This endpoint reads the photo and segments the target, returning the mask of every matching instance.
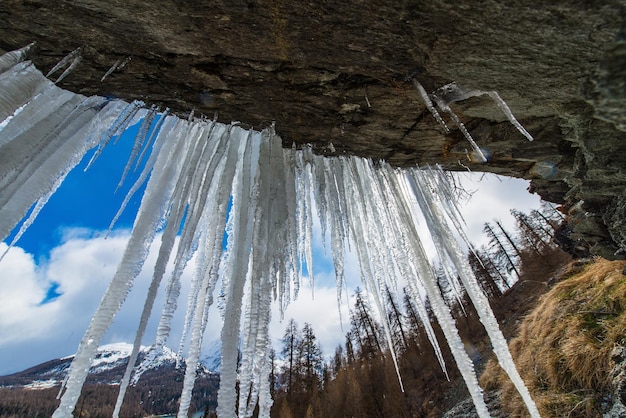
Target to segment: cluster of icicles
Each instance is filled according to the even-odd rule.
[[[126,250],[116,272],[77,350],[54,417],[71,417],[97,348],[142,268],[153,239],[160,236],[161,243],[128,368],[122,381],[114,416],[118,416],[159,286],[165,286],[166,299],[156,336],[155,349],[166,344],[181,288],[181,273],[192,256],[198,260],[187,304],[184,337],[189,341],[179,417],[187,417],[207,316],[216,290],[223,295],[222,366],[217,412],[219,417],[250,417],[258,403],[260,417],[268,417],[272,403],[270,393],[269,328],[271,303],[276,300],[283,310],[298,288],[305,268],[313,282],[312,232],[313,216],[319,217],[324,235],[329,235],[336,274],[339,300],[344,286],[344,251],[351,242],[359,260],[362,279],[376,306],[383,313],[382,289],[395,289],[397,277],[407,280],[415,301],[421,304],[425,292],[481,417],[489,416],[474,369],[440,291],[416,227],[417,217],[423,215],[446,271],[459,277],[488,332],[497,358],[516,386],[532,416],[540,416],[512,361],[505,339],[453,233],[463,228],[446,175],[439,169],[395,169],[386,164],[355,157],[322,158],[308,149],[284,149],[272,126],[260,132],[192,117],[187,120],[143,107],[143,103],[77,95],[59,88],[24,59],[29,47],[0,56],[0,121],[10,118],[0,132],[0,239],[4,239],[32,208],[22,230],[28,226],[71,169],[94,147],[91,165],[111,139],[121,134],[130,124],[141,123],[122,181],[135,161],[146,158],[147,162],[124,202],[123,207],[143,183],[147,184]],[[423,303],[418,310],[444,371],[445,365]],[[165,266],[173,258],[173,272],[165,278]],[[238,373],[237,362],[239,349],[242,361]]]

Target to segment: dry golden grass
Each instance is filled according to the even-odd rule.
[[[626,277],[622,273],[626,262],[599,259],[558,284],[540,299],[539,305],[521,322],[518,336],[511,341],[510,349],[520,372],[544,417],[586,417],[601,416],[599,405],[600,398],[610,390],[610,372],[613,367],[610,354],[615,345],[626,345]],[[495,361],[491,360],[481,378],[482,385],[488,390],[499,388],[503,389],[503,403],[513,417],[527,416],[521,399]]]

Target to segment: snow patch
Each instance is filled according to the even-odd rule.
[[[55,386],[59,385],[59,381],[55,379],[48,379],[50,380],[40,381],[33,381],[32,383],[22,386],[26,389],[35,390],[39,390],[51,388]]]

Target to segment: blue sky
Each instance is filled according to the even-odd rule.
[[[118,142],[105,148],[95,164],[85,171],[87,165],[95,150],[88,153],[83,160],[68,176],[40,213],[37,220],[24,234],[20,239],[18,245],[37,258],[46,257],[51,249],[61,244],[65,230],[69,228],[83,228],[96,231],[106,230],[109,225],[136,176],[129,175],[124,184],[117,192],[115,190],[122,173],[126,160],[132,149],[133,139],[137,132],[139,125],[133,125]],[[133,197],[127,209],[117,223],[116,228],[130,228],[141,200],[141,191]],[[10,243],[14,233],[6,240]]]
[[[129,177],[124,187],[114,193],[131,148],[138,125],[125,132],[118,143],[109,145],[94,165],[85,173],[84,169],[91,154],[70,174],[31,227],[0,264],[0,285],[4,291],[0,295],[0,375],[11,373],[53,358],[69,355],[74,352],[120,259],[141,198],[141,192],[134,197],[109,238],[104,239],[104,233],[135,178]],[[463,207],[470,238],[481,244],[483,223],[499,217],[505,226],[512,227],[513,221],[508,212],[513,207],[525,211],[538,207],[539,199],[526,192],[527,182],[514,179],[502,179],[491,175],[461,175],[461,180],[466,188],[475,192],[472,199]],[[339,323],[331,258],[323,254],[320,232],[318,225],[315,229],[315,300],[310,299],[311,291],[304,285],[299,299],[287,308],[286,319],[293,317],[300,324],[311,322],[327,356],[331,355],[336,345],[344,341],[344,334]],[[103,343],[132,341],[151,273],[150,268],[145,268],[137,279],[134,288]],[[349,255],[346,265],[349,289],[358,286],[358,269],[356,260]],[[205,340],[209,343],[219,334],[219,315],[213,311]],[[157,299],[152,322],[144,340],[145,345],[152,342],[161,304]],[[271,330],[275,339],[281,337],[284,326],[275,308]],[[170,339],[172,348],[177,349],[177,333]],[[154,250],[145,264],[149,267],[156,257]],[[182,322],[183,308],[179,308],[175,321]],[[342,309],[344,321],[349,317],[345,305]],[[4,251],[6,243],[0,243],[0,252]],[[193,271],[193,261],[186,271]]]

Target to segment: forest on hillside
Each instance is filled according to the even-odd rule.
[[[431,329],[421,320],[416,304],[421,302],[405,288],[401,300],[394,299],[392,291],[385,292],[385,310],[391,329],[391,340],[385,337],[382,322],[368,300],[367,293],[357,289],[350,315],[350,326],[344,341],[326,361],[310,324],[305,323],[300,329],[294,321],[288,322],[281,344],[273,356],[278,360],[272,374],[274,404],[271,415],[278,417],[312,417],[321,416],[348,417],[352,416],[367,417],[393,416],[398,417],[438,417],[469,396],[426,299],[425,303]],[[515,231],[507,231],[498,220],[485,224],[484,229],[489,244],[468,253],[469,262],[483,290],[487,294],[507,340],[516,333],[520,319],[536,304],[538,298],[557,281],[558,273],[573,258],[562,247],[577,256],[585,254],[585,246],[570,239],[561,215],[553,206],[546,205],[528,214],[517,211],[511,211],[517,222]],[[456,319],[458,329],[477,370],[481,372],[492,355],[487,335],[459,282],[449,282],[440,265],[434,265],[439,287]],[[392,352],[397,353],[398,369],[404,392],[395,369]],[[434,350],[433,340],[438,341],[441,351]]]

